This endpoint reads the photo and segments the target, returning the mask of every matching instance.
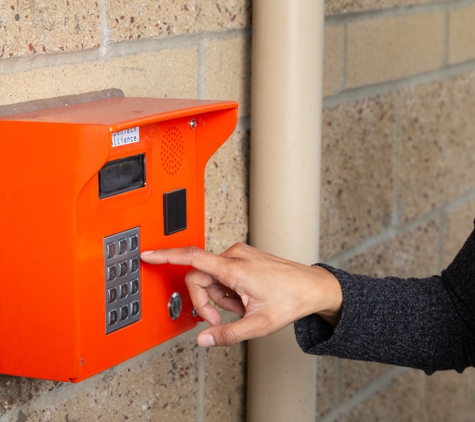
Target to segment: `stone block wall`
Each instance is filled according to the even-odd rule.
[[[324,62],[324,95],[321,218],[321,260],[347,270],[374,275],[424,276],[441,271],[451,260],[471,230],[475,211],[474,145],[475,51],[475,0],[325,0],[326,15]],[[0,105],[113,88],[123,89],[125,96],[236,99],[241,107],[238,126],[232,137],[209,161],[206,176],[207,189],[206,230],[207,248],[218,253],[248,236],[248,172],[250,132],[250,86],[251,0],[75,0],[35,1],[18,0],[0,2]],[[246,345],[206,350],[195,346],[196,329],[76,385],[0,375],[0,422],[61,421],[245,421]],[[462,375],[449,371],[428,377],[422,371],[322,357],[318,360],[316,421],[474,421],[474,372],[468,369]]]
[[[247,214],[249,143],[251,2],[247,0],[143,0],[70,0],[38,1],[16,0],[0,2],[0,105],[115,88],[121,89],[126,96],[191,98],[237,100],[239,104],[239,124],[233,136],[211,159],[207,169],[207,246],[214,251],[222,251],[236,241],[247,241]],[[198,348],[195,341],[196,329],[78,384],[61,383],[0,375],[0,422],[93,421],[244,421],[245,408],[246,344],[212,350]]]
[[[324,94],[321,223],[321,260],[352,272],[378,276],[422,277],[438,273],[449,264],[472,229],[475,216],[475,121],[472,117],[475,94],[475,1],[387,0],[325,0],[326,14],[324,63]],[[475,373],[471,367],[462,374],[450,371],[427,376],[422,371],[320,356],[318,360],[317,395],[317,421],[474,421]]]

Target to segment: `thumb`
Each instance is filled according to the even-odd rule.
[[[202,347],[223,346],[229,346],[247,340],[265,336],[274,332],[283,327],[281,327],[272,330],[269,318],[263,315],[245,315],[242,319],[226,324],[215,325],[204,330],[198,335],[197,340],[198,344]]]

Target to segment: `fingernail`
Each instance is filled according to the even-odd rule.
[[[145,256],[153,254],[154,251],[145,251],[141,253],[141,256]]]
[[[199,344],[202,347],[210,347],[215,346],[215,342],[213,337],[209,334],[205,334],[201,336],[200,335]]]

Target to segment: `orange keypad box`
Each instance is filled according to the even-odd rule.
[[[195,327],[199,319],[195,313],[183,279],[189,267],[144,264],[139,257],[141,251],[192,245],[204,247],[204,176],[207,160],[232,133],[237,121],[237,102],[136,98],[113,98],[8,116],[0,119],[2,150],[0,169],[0,219],[2,264],[0,270],[0,374],[77,382],[117,364]]]

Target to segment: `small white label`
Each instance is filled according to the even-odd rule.
[[[139,142],[140,139],[139,134],[139,126],[127,129],[126,129],[112,134],[112,147],[116,147],[128,144]]]

